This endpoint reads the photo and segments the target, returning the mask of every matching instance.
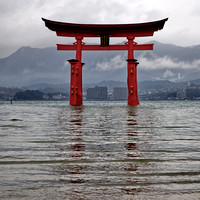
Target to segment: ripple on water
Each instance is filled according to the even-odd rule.
[[[0,169],[0,184],[2,193],[0,199],[103,199],[198,199],[200,191],[200,134],[199,116],[200,104],[196,102],[142,102],[140,106],[134,107],[128,106],[123,102],[86,102],[84,106],[70,107],[66,103],[36,102],[9,105],[1,104],[0,115]]]

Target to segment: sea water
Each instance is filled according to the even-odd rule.
[[[143,200],[148,199],[200,199],[200,101],[159,101],[154,102],[143,102],[138,106],[127,106],[127,102],[84,102],[84,106],[69,106],[67,102],[15,102],[11,105],[7,102],[0,102],[0,199],[17,200],[69,200],[89,200],[99,199],[104,200],[139,199]]]

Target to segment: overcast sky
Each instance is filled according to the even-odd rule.
[[[160,20],[168,17],[169,19],[166,23],[163,30],[156,32],[154,36],[143,39],[136,38],[136,42],[144,42],[153,40],[157,40],[164,43],[171,43],[182,46],[190,46],[200,44],[200,0],[0,0],[0,58],[6,57],[8,56],[22,46],[40,47],[39,48],[54,46],[57,43],[65,43],[74,42],[74,39],[70,38],[58,38],[54,32],[48,30],[41,19],[43,17],[51,20],[75,23],[137,23]],[[121,38],[121,42],[126,39]],[[117,42],[114,40],[110,42]]]

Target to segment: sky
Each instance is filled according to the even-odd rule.
[[[71,43],[75,41],[74,38],[57,37],[55,33],[47,29],[41,19],[41,17],[52,20],[73,23],[98,24],[116,24],[139,23],[161,20],[165,18],[169,18],[165,24],[164,29],[155,33],[153,37],[140,38],[136,38],[135,42],[142,43],[154,40],[164,43],[171,43],[180,46],[187,46],[200,45],[200,0],[0,0],[0,58],[6,57],[13,53],[22,46],[30,46],[36,48],[40,48],[56,46],[57,43]],[[111,39],[111,43],[114,43],[127,40],[124,38]],[[99,42],[98,38],[94,40],[84,39],[84,42]]]

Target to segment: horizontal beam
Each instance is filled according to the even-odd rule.
[[[79,36],[84,37],[99,37],[102,35],[109,35],[109,37],[127,37],[132,36],[136,37],[153,36],[154,32],[163,29],[165,23],[168,19],[168,18],[157,21],[147,22],[143,23],[129,24],[82,24],[70,23],[54,21],[42,18],[42,19],[45,23],[45,26],[51,30],[51,31],[55,31],[58,36],[75,37]]]
[[[99,45],[82,45],[82,47],[81,47],[83,51],[103,51],[101,50],[105,51],[126,50],[128,50],[128,45],[126,44],[124,45],[109,45],[109,47],[102,47]],[[134,44],[133,46],[133,50],[153,50],[153,44]],[[76,44],[72,45],[58,44],[57,45],[57,50],[66,50],[71,51],[76,50],[77,46]]]
[[[153,50],[153,45],[155,44],[135,44],[137,45],[133,45],[133,49],[136,50]]]
[[[109,37],[127,37],[131,36],[136,37],[145,37],[152,36],[154,35],[154,31],[150,30],[149,31],[147,30],[145,30],[143,31],[134,32],[130,31],[120,33],[120,31],[114,32],[110,32],[108,33]],[[79,37],[77,36],[86,37],[100,37],[100,34],[98,33],[94,33],[90,31],[89,31],[82,33],[77,32],[73,31],[56,31],[57,36],[66,37]]]

